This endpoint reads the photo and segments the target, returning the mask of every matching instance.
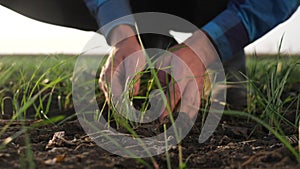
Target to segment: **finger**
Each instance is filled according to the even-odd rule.
[[[130,93],[134,95],[132,96],[137,96],[139,92],[140,88],[140,80],[141,76],[140,72],[139,74],[137,70],[134,70],[130,71],[135,73],[129,73],[126,75],[128,83],[131,83],[129,90],[130,90],[132,91]],[[131,90],[131,87],[133,87],[132,90]]]
[[[181,93],[179,85],[177,83],[173,83],[171,82],[168,86],[167,90],[166,91],[167,103],[168,107],[166,107],[162,114],[160,116],[159,121],[162,122],[164,118],[172,113],[176,107],[176,106],[179,102],[180,101],[180,97]]]
[[[136,76],[134,82],[135,80],[134,84],[135,82],[133,90],[133,95],[136,96],[139,94],[140,86],[140,79],[141,75],[138,75]]]
[[[159,121],[162,122],[164,118],[172,113],[180,99],[180,89],[179,84],[181,83],[177,83],[176,79],[179,79],[180,76],[182,76],[181,72],[177,70],[178,60],[176,63],[176,58],[175,56],[175,61],[173,55],[166,54],[168,55],[163,55],[156,60],[156,66],[159,70],[157,74],[161,85],[162,87],[166,87],[165,94],[166,94],[167,102],[165,105],[167,105],[167,106],[160,116]]]
[[[171,76],[164,71],[159,70],[157,74],[159,80],[162,87],[168,86],[166,85],[169,84],[170,80],[171,80]]]
[[[120,71],[115,71],[113,75],[113,76],[110,81],[106,80],[111,78],[109,78],[103,74],[99,81],[100,87],[102,90],[107,100],[110,102],[111,96],[114,96],[114,98],[118,97],[122,94],[123,90],[122,80],[119,78],[123,76],[118,72]]]
[[[115,70],[113,72],[110,83],[109,83],[111,90],[112,95],[115,97],[120,97],[122,94],[124,90],[124,65],[120,64],[119,64]]]
[[[112,88],[112,86],[114,86],[114,90],[113,90],[115,94],[120,93],[123,89],[121,81],[122,73],[121,75],[122,70],[119,69],[121,69],[119,66],[121,62],[121,57],[116,54],[113,52],[112,52],[109,57],[106,63],[103,67],[100,74],[100,78],[99,81],[100,87],[103,91],[105,95],[108,100],[110,99],[110,95]]]
[[[134,53],[129,56],[123,61],[125,66],[124,71],[125,69],[125,78],[127,83],[133,83],[133,95],[138,95],[140,87],[140,79],[141,75],[140,72],[144,69],[146,62],[145,55],[144,57],[143,51],[139,51]],[[129,87],[131,87],[130,85]]]
[[[118,52],[112,52],[112,53],[109,58],[109,60],[108,60],[106,65],[105,66],[104,72],[103,72],[105,77],[108,82],[111,82],[111,80],[114,75],[114,74],[118,68],[118,71],[122,72],[124,71],[119,68],[121,67],[119,67],[123,60],[124,59],[122,53]]]
[[[171,55],[161,55],[155,62],[155,67],[158,69],[157,76],[159,80],[160,84],[162,87],[166,87],[169,83],[171,79],[172,78],[170,74],[172,74],[171,65],[170,67],[172,60],[173,56]]]
[[[192,119],[196,116],[198,112],[200,107],[201,99],[203,88],[203,80],[197,79],[191,79],[186,86],[184,91],[181,97],[180,112],[186,113],[189,117],[191,119]]]

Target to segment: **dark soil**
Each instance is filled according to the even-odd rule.
[[[198,143],[200,119],[187,137],[182,142],[183,161],[186,161],[187,168],[290,168],[299,168],[300,166],[290,152],[276,139],[262,128],[258,127],[252,135],[250,135],[256,125],[253,121],[235,119],[231,117],[223,117],[222,121],[212,137],[203,144]],[[133,159],[121,157],[110,153],[97,146],[95,143],[88,138],[77,120],[65,122],[61,125],[49,125],[28,130],[36,168],[71,168],[145,168],[145,166]],[[5,149],[0,151],[0,168],[20,168],[22,163],[20,161],[21,157],[25,155],[26,162],[26,148],[24,140],[25,136],[22,134],[10,143]],[[14,122],[0,138],[1,142],[21,130],[22,126],[19,122]],[[174,147],[170,151],[171,162],[172,168],[178,168],[179,164],[178,159],[178,147]],[[48,142],[51,140],[54,134],[60,131],[66,131],[62,141],[58,142],[49,146]],[[161,168],[167,168],[166,154],[162,154],[154,157],[160,169]],[[9,121],[1,120],[0,127],[3,128]],[[136,130],[142,133],[149,129],[141,127]],[[146,157],[145,161],[154,166],[150,159]],[[27,121],[25,125],[29,125],[35,123],[34,121]],[[295,149],[298,143],[296,141],[294,145]],[[29,167],[25,163],[25,168]]]

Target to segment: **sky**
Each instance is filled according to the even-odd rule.
[[[30,19],[12,11],[0,5],[0,54],[52,54],[63,53],[68,54],[81,53],[90,38],[96,34],[93,32],[83,31],[75,29],[52,25]],[[284,33],[283,47],[281,51],[285,53],[294,54],[300,54],[300,45],[298,41],[300,40],[300,9],[286,22],[278,26],[270,32],[258,40],[246,47],[246,53],[277,53],[279,42]],[[100,41],[105,50],[103,52],[107,51],[108,47],[103,37],[100,37]],[[187,37],[189,34],[175,33],[175,36],[180,37]]]

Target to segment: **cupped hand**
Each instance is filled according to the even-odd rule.
[[[143,70],[146,62],[145,56],[143,53],[133,30],[130,26],[126,25],[119,25],[111,32],[110,41],[113,47],[111,52],[106,62],[101,71],[100,76],[99,84],[105,95],[106,99],[110,102],[111,96],[117,97],[121,96],[125,89],[126,83],[131,79],[136,79],[133,86],[133,95],[135,95],[139,92],[140,82],[138,75],[136,73]]]
[[[171,48],[169,53],[161,56],[158,60],[156,67],[161,67],[162,69],[168,67],[170,68],[169,75],[171,75],[174,80],[175,84],[171,81],[167,86],[167,97],[169,108],[170,109],[166,108],[162,113],[159,120],[162,122],[164,118],[180,106],[180,112],[187,113],[190,119],[194,118],[198,111],[200,107],[201,96],[203,91],[204,75],[206,70],[206,66],[214,62],[218,55],[214,47],[211,42],[207,36],[203,31],[200,30],[196,32],[188,39],[182,44],[180,44]],[[165,80],[167,75],[164,71],[159,71],[158,76],[162,84],[166,84]]]

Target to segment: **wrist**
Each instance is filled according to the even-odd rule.
[[[217,51],[214,45],[211,41],[209,37],[204,31],[200,30],[196,31],[195,31],[191,37],[184,42],[186,44],[198,55],[204,64],[208,66],[210,65],[218,59],[219,59],[219,56]]]
[[[128,25],[122,24],[123,25],[119,25],[114,28],[113,29],[110,34],[108,39],[110,44],[113,46],[114,46],[118,43],[130,37],[135,36],[136,32],[135,34],[134,28]]]

